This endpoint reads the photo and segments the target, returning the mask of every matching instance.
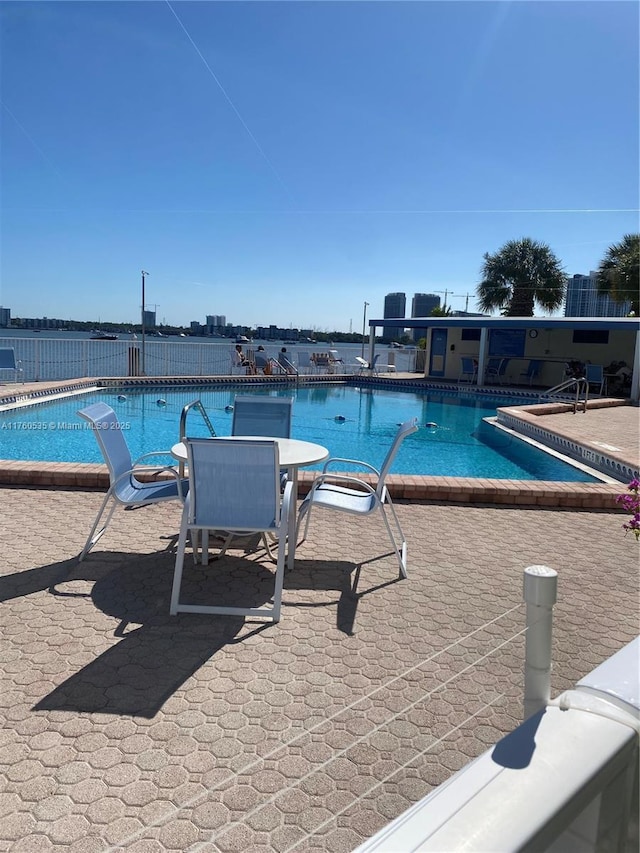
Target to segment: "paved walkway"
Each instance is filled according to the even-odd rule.
[[[621,531],[622,515],[602,512],[405,503],[398,507],[409,543],[410,578],[400,582],[378,518],[360,526],[348,518],[315,519],[285,584],[282,622],[265,628],[238,618],[167,614],[180,507],[168,504],[116,514],[109,530],[83,565],[76,562],[102,493],[2,487],[0,685],[0,852],[63,850],[67,853],[191,851],[195,853],[349,851],[518,724],[521,720],[525,613],[521,601],[523,568],[546,563],[559,571],[559,599],[555,610],[552,694],[566,689],[638,634],[639,544]],[[187,594],[226,597],[251,572],[250,594],[257,602],[269,595],[271,564],[255,565],[256,555],[236,552],[205,570],[188,569]]]
[[[545,414],[540,420],[543,426],[556,430],[572,440],[601,449],[610,450],[637,467],[640,463],[640,408],[629,406],[613,406],[615,407],[590,408],[586,412]]]

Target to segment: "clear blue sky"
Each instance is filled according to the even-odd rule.
[[[400,2],[60,2],[5,2],[1,3],[2,195],[0,302],[16,316],[41,316],[122,322],[140,320],[140,270],[148,270],[146,301],[166,323],[204,322],[205,314],[224,314],[233,324],[264,324],[347,331],[361,331],[365,300],[369,318],[382,316],[384,294],[392,291],[419,292],[448,292],[451,307],[473,310],[483,253],[496,251],[505,241],[526,236],[549,243],[569,274],[595,269],[609,245],[638,228],[639,178],[639,6],[637,2]]]

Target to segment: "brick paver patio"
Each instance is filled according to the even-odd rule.
[[[116,514],[111,528],[82,565],[76,559],[103,496],[100,492],[3,487],[0,660],[0,850],[5,851],[245,851],[349,851],[518,724],[522,713],[523,625],[522,570],[540,562],[559,570],[558,603],[555,609],[553,695],[567,688],[638,634],[638,543],[620,529],[624,516],[613,512],[477,505],[401,503],[398,510],[409,542],[409,579],[400,582],[378,518],[361,525],[348,518],[317,515],[285,584],[282,622],[264,627],[238,618],[167,614],[180,506],[168,504]],[[235,582],[251,578],[251,594],[258,602],[270,594],[271,564],[236,550],[228,559],[186,573],[188,595],[233,595]]]

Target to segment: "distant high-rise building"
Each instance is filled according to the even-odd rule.
[[[154,309],[153,311],[145,309],[144,312],[144,322],[145,328],[154,328],[156,325],[156,312]]]
[[[398,292],[394,293],[390,293],[385,296],[383,317],[386,319],[397,318],[405,318],[406,306],[406,296],[404,292]],[[403,330],[399,328],[383,326],[383,340],[389,341],[396,340],[402,336]]]
[[[415,293],[412,299],[411,316],[413,318],[430,316],[433,309],[440,307],[440,296],[433,294]],[[427,328],[415,328],[413,331],[413,338],[414,342],[418,342],[421,338],[426,337],[427,332]]]
[[[0,327],[6,328],[10,325],[11,317],[11,312],[9,308],[4,308],[0,305]]]
[[[602,295],[598,293],[597,282],[597,271],[591,271],[589,275],[576,274],[568,279],[564,315],[568,317],[625,317],[631,309],[631,305],[629,301],[622,303],[614,301],[609,295]]]
[[[207,334],[221,334],[226,325],[226,315],[206,315],[206,326]]]

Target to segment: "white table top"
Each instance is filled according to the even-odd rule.
[[[255,440],[268,440],[278,442],[280,468],[295,468],[326,460],[329,455],[328,449],[321,445],[301,440],[266,436],[220,436],[210,439],[214,441],[218,438],[229,440],[240,440],[244,439]],[[187,461],[186,447],[181,441],[172,446],[171,453],[175,458],[181,461]]]

